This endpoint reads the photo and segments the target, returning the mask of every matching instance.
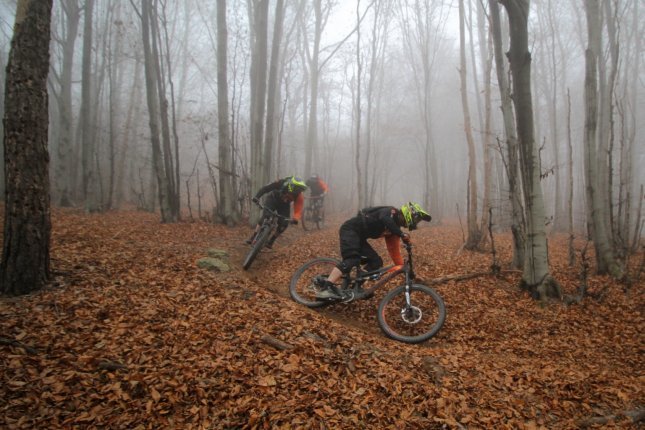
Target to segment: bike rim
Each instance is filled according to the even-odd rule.
[[[290,291],[292,298],[297,302],[311,307],[325,306],[326,302],[316,299],[316,294],[320,289],[320,281],[327,278],[330,273],[337,263],[334,259],[321,259],[315,260],[306,264],[299,269],[291,280]]]
[[[445,319],[445,307],[439,296],[435,296],[428,291],[429,289],[412,286],[409,292],[409,303],[407,298],[405,288],[401,287],[385,297],[379,308],[379,322],[381,327],[388,336],[400,341],[411,343],[417,343],[429,339],[439,331]]]

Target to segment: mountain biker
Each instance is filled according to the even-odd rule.
[[[329,188],[326,182],[321,178],[320,178],[318,174],[314,174],[306,180],[306,184],[309,188],[310,192],[310,197],[314,198],[323,197],[327,194]]]
[[[326,182],[317,174],[313,174],[311,177],[306,180],[306,184],[310,191],[310,198],[309,202],[308,209],[314,213],[315,208],[322,208],[324,204],[324,198],[327,193],[329,188]],[[319,213],[316,217],[320,217]],[[319,219],[313,221],[321,221]]]
[[[245,241],[248,245],[253,243],[264,219],[270,216],[270,210],[275,211],[284,218],[279,218],[278,227],[265,246],[266,248],[271,249],[275,241],[280,234],[285,231],[288,226],[288,222],[285,218],[288,218],[290,214],[290,204],[293,202],[294,209],[293,224],[297,224],[301,217],[304,203],[303,192],[307,189],[307,185],[298,176],[288,176],[266,185],[261,188],[251,200],[255,203],[259,203],[259,200],[263,195],[268,194],[265,200],[263,213],[251,237]]]
[[[379,269],[383,264],[383,260],[367,241],[369,239],[384,237],[389,254],[396,266],[391,270],[395,270],[404,263],[400,250],[400,240],[410,244],[410,235],[400,229],[404,227],[411,231],[415,229],[420,221],[431,221],[431,216],[416,203],[410,202],[399,208],[388,206],[371,207],[360,210],[356,216],[344,222],[340,228],[339,233],[342,262],[332,270],[327,279],[322,282],[321,289],[315,296],[321,299],[331,299],[340,298],[340,294],[336,284],[343,275],[347,275],[352,268],[361,264],[363,256],[366,260],[365,271],[371,271]]]

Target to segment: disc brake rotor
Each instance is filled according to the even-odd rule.
[[[401,316],[404,321],[409,324],[415,324],[419,322],[422,318],[422,313],[421,309],[415,306],[406,307],[401,309]]]

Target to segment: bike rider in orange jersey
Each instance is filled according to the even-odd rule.
[[[367,241],[369,239],[384,237],[389,254],[396,266],[391,270],[395,270],[404,263],[400,250],[400,239],[409,244],[411,236],[400,229],[404,227],[411,231],[415,229],[420,221],[431,221],[431,217],[419,204],[410,202],[399,208],[388,206],[371,207],[360,210],[356,216],[344,222],[340,228],[339,233],[342,262],[332,270],[316,297],[322,299],[333,299],[340,298],[340,293],[336,284],[342,276],[348,274],[352,268],[359,265],[362,259],[366,259],[365,271],[371,271],[376,270],[383,266],[383,260]]]
[[[263,186],[252,199],[252,201],[259,204],[259,200],[263,195],[268,194],[265,200],[263,213],[256,227],[252,236],[246,240],[247,245],[253,243],[263,221],[269,214],[268,210],[273,210],[283,217],[285,217],[280,219],[277,229],[264,247],[271,249],[275,241],[280,234],[285,231],[288,226],[288,222],[285,218],[289,218],[290,212],[290,206],[293,201],[294,213],[292,223],[296,225],[301,218],[304,202],[303,192],[307,189],[307,185],[298,176],[289,176]]]
[[[307,178],[306,184],[310,190],[310,194],[311,198],[320,198],[324,197],[327,193],[329,189],[327,184],[318,174],[313,174],[308,180]]]

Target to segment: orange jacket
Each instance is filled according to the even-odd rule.
[[[394,264],[398,266],[403,265],[404,261],[401,254],[400,245],[400,237],[396,235],[389,234],[384,235],[386,243],[387,248],[390,256],[394,263]]]
[[[299,221],[301,218],[304,206],[304,198],[303,193],[299,193],[295,199],[293,203],[294,213],[293,217],[294,219]]]

